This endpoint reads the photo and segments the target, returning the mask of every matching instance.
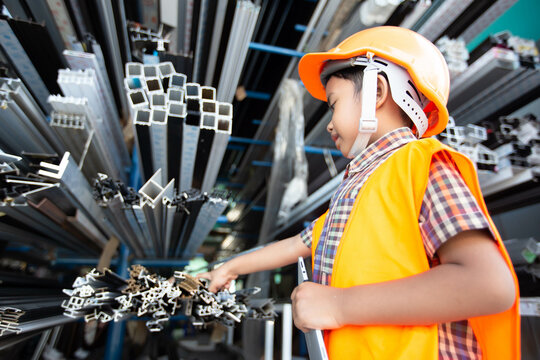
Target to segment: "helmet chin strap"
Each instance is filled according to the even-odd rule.
[[[363,76],[361,100],[361,115],[359,122],[358,134],[348,154],[347,158],[353,158],[360,154],[367,146],[372,134],[377,131],[378,122],[376,114],[377,76],[380,70],[373,60],[374,53],[367,52],[366,56],[367,58],[360,59],[355,65],[362,65],[366,66],[363,72]]]

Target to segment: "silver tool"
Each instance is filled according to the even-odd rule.
[[[310,360],[328,360],[328,357],[326,349],[321,330],[311,330],[305,334],[308,351]],[[309,279],[303,258],[299,256],[298,261],[298,285],[305,281],[309,281]]]

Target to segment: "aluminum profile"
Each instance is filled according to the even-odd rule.
[[[130,165],[130,159],[124,142],[119,120],[116,111],[106,99],[106,94],[100,87],[96,76],[96,72],[92,69],[87,69],[82,71],[59,70],[57,81],[64,94],[68,96],[79,97],[88,99],[88,104],[95,119],[95,123],[92,124],[96,134],[100,139],[101,146],[105,149],[109,149],[109,154],[114,161],[121,175],[120,179],[127,179],[127,169]]]
[[[8,144],[9,148],[8,151],[18,154],[24,151],[37,153],[54,152],[52,148],[39,133],[38,131],[14,101],[11,100],[9,94],[5,93],[0,93],[0,115],[2,118],[2,132],[0,135],[0,144]]]
[[[167,159],[168,161],[167,166],[169,179],[174,177],[180,180],[180,175],[182,147],[183,129],[184,128],[185,116],[172,115],[170,111],[167,121]]]
[[[215,184],[221,165],[232,131],[232,118],[222,116],[218,116],[217,121],[217,126],[209,156],[204,178],[201,187],[201,191],[206,192],[210,192]]]
[[[163,62],[158,65],[157,66],[159,70],[159,76],[162,78],[168,77],[173,75],[175,73],[174,64],[173,66],[172,62]]]
[[[62,139],[66,145],[71,142],[71,147],[80,147],[80,145],[73,144],[73,140],[81,142],[85,141],[85,146],[92,147],[85,150],[92,152],[90,162],[93,162],[89,169],[85,169],[86,173],[91,170],[92,166],[98,167],[102,166],[111,174],[120,179],[124,179],[126,175],[122,170],[121,159],[116,155],[115,151],[116,147],[112,147],[109,136],[104,135],[109,131],[102,120],[97,117],[86,98],[50,96],[48,101],[52,106],[55,112],[62,117],[79,116],[81,120],[81,126],[88,129],[88,133],[76,133],[80,138],[70,140],[67,134],[69,130],[61,130],[58,126],[54,130],[62,132],[66,135]],[[96,154],[97,150],[99,150],[100,155]],[[82,123],[84,117],[85,122]],[[88,143],[90,140],[92,144]]]
[[[81,210],[85,211],[87,216],[92,219],[101,231],[109,236],[117,234],[107,221],[104,215],[93,199],[89,185],[68,151],[63,156],[59,165],[44,162],[40,163],[41,168],[38,172],[39,175],[59,181],[68,190],[71,195],[78,203]],[[103,242],[101,245],[104,246]]]
[[[179,190],[182,191],[190,189],[192,187],[193,175],[195,164],[195,160],[198,148],[197,148],[199,137],[201,121],[201,112],[188,112],[183,127],[182,153]]]
[[[124,78],[124,87],[126,91],[127,92],[132,91],[139,90],[143,88],[143,85],[141,81],[141,78],[137,77],[128,77]],[[133,103],[130,103],[131,106],[133,106]]]
[[[0,211],[10,217],[18,221],[28,224],[28,226],[40,233],[45,234],[49,234],[50,238],[49,242],[72,250],[81,253],[85,251],[92,253],[96,251],[83,245],[80,249],[75,245],[79,242],[73,235],[60,227],[48,217],[43,214],[26,202],[22,203],[6,202],[0,202]]]
[[[151,110],[137,110],[135,117],[134,124],[136,137],[135,135],[137,146],[142,180],[150,179],[153,173],[154,165],[153,167],[152,146],[152,138],[150,133],[151,115]]]
[[[236,91],[248,50],[249,44],[253,35],[261,6],[253,4],[251,1],[238,1],[234,16],[223,65],[219,81],[217,96],[218,101],[232,102]]]
[[[50,93],[22,46],[6,20],[0,20],[0,32],[3,35],[0,39],[0,46],[3,48],[6,55],[17,70],[19,75],[27,85],[43,110],[49,112],[51,109],[47,102],[47,99]]]
[[[197,250],[202,244],[212,229],[218,218],[223,212],[227,206],[228,202],[226,200],[218,198],[211,198],[208,202],[204,204],[200,214],[196,222],[185,249],[182,255],[183,258],[192,258],[195,254]]]
[[[20,108],[32,123],[41,135],[53,148],[57,153],[61,153],[65,150],[60,140],[48,125],[45,115],[37,103],[24,84],[20,79],[0,78],[0,92],[4,92],[8,93],[10,97]]]
[[[134,90],[127,93],[131,108],[135,111],[141,109],[147,109],[149,106],[149,102],[147,98],[146,93],[142,90]]]
[[[216,100],[216,90],[214,87],[208,86],[201,86],[201,98],[207,100]]]
[[[185,93],[186,99],[192,98],[197,99],[201,99],[201,88],[199,84],[197,83],[186,83],[185,86]]]
[[[176,207],[172,203],[172,199],[165,196],[163,198],[163,224],[162,233],[164,238],[163,245],[163,252],[165,256],[169,255],[171,242],[171,237],[174,224],[174,216],[177,210]]]
[[[203,112],[197,148],[192,186],[197,189],[201,189],[205,174],[206,168],[209,166],[214,166],[217,164],[210,164],[209,159],[212,146],[217,128],[217,117],[215,113],[209,113]]]
[[[101,66],[99,62],[98,57],[96,54],[70,50],[64,50],[63,54],[67,61],[71,69],[81,69],[79,70],[90,68],[94,70],[99,84],[99,88],[104,92],[104,98],[108,105],[112,110],[114,114],[117,114],[114,99],[110,82],[107,74]]]
[[[185,89],[186,87],[187,81],[187,77],[185,74],[179,73],[174,73],[169,76],[169,81],[168,88],[180,88]]]
[[[140,204],[136,204],[132,206],[132,211],[142,232],[144,241],[142,245],[143,245],[143,249],[146,256],[154,257],[157,256],[154,247],[152,235],[151,236],[149,225],[146,219],[145,213],[143,209],[142,201]]]
[[[144,77],[144,69],[143,64],[136,62],[127,62],[125,65],[125,76],[129,78],[134,77]]]
[[[163,88],[161,80],[159,77],[147,77],[144,82],[146,91],[150,95],[154,93],[163,93]]]
[[[151,96],[151,100],[150,105],[152,109],[166,110],[167,108],[168,98],[165,94],[161,93],[153,93]]]
[[[167,101],[174,102],[184,103],[185,99],[185,92],[183,88],[173,88],[169,87],[167,91]]]
[[[163,197],[173,198],[174,192],[174,178],[164,187],[161,184],[161,171],[159,170],[140,188],[139,193],[143,201],[142,207],[147,221],[152,238],[155,251],[158,256],[164,256],[162,239],[163,239],[162,231],[163,215]]]
[[[153,64],[145,64],[143,68],[143,76],[146,78],[155,78],[160,76],[159,70],[157,65]]]
[[[186,104],[181,102],[171,101],[168,105],[168,114],[172,116],[175,116],[184,118],[186,117],[188,113]]]
[[[469,99],[481,90],[483,87],[482,81],[488,78],[492,80],[499,78],[519,67],[519,57],[511,50],[496,48],[492,48],[484,54],[472,64],[466,70],[455,78],[452,87],[452,92],[450,97],[448,107],[451,112],[456,108],[456,104],[460,104]]]
[[[206,72],[205,82],[204,83],[208,84],[212,84],[214,76],[220,43],[221,35],[223,30],[224,20],[225,16],[216,16],[213,29],[211,45],[210,46],[210,50]],[[227,0],[218,0],[216,14],[225,14],[227,7]]]
[[[168,158],[167,148],[168,150],[167,141],[167,118],[168,114],[167,110],[162,110],[154,107],[151,111],[150,131],[152,142],[152,152],[154,173],[161,169],[161,182],[166,183],[168,179]],[[162,93],[161,96],[165,97]]]

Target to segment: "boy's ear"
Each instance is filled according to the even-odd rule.
[[[388,99],[391,97],[390,94],[389,84],[386,78],[383,76],[379,74],[377,77],[377,96],[376,107],[377,109],[383,105],[386,101]]]

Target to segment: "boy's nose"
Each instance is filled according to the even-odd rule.
[[[327,126],[327,130],[330,134],[333,130],[333,128],[332,121],[330,121]]]

